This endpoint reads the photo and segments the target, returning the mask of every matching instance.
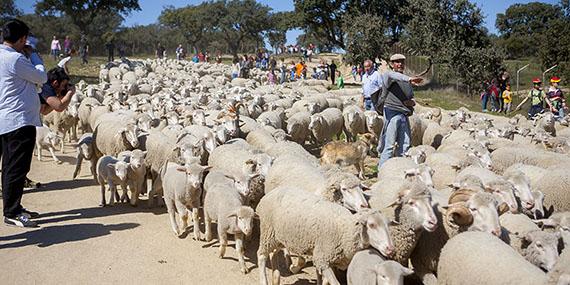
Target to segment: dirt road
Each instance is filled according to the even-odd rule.
[[[69,146],[65,146],[66,154],[59,156],[65,162],[61,165],[55,164],[49,156],[44,155],[44,161],[39,162],[34,157],[29,178],[44,184],[40,189],[24,191],[23,204],[28,209],[41,212],[38,229],[24,229],[0,225],[0,259],[4,265],[1,284],[194,284],[258,284],[259,272],[256,265],[257,239],[246,243],[246,263],[252,271],[245,275],[240,272],[232,241],[223,260],[217,257],[218,246],[217,239],[210,243],[194,241],[190,235],[183,240],[175,237],[170,227],[165,208],[147,209],[144,200],[137,209],[125,204],[117,204],[113,207],[99,208],[100,189],[89,174],[89,162],[84,162],[80,176],[75,180],[71,180],[75,162],[75,151]],[[303,273],[282,278],[282,284],[315,284],[314,267],[307,267]]]

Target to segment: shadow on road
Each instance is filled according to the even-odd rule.
[[[24,194],[29,193],[43,192],[50,191],[63,190],[72,189],[91,186],[97,185],[93,178],[87,178],[83,179],[70,180],[60,181],[56,181],[50,182],[43,184],[40,188],[36,188],[24,191]]]
[[[151,209],[144,207],[133,207],[128,204],[115,204],[115,206],[82,208],[64,211],[44,213],[35,221],[40,225],[43,224],[55,223],[85,219],[91,219],[110,216],[135,213],[151,213],[157,215],[166,213],[166,209],[157,207]]]
[[[135,228],[140,225],[136,223],[127,223],[104,225],[102,224],[88,223],[86,224],[79,224],[56,226],[51,226],[31,231],[21,233],[14,235],[0,237],[0,249],[11,248],[17,248],[27,246],[47,247],[53,245],[61,244],[69,242],[75,242],[103,236],[111,234],[112,231],[121,231]],[[2,243],[7,241],[14,241],[10,243]]]

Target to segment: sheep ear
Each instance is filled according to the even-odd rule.
[[[400,197],[399,196],[396,200],[384,208],[388,208],[400,205],[402,204],[402,201]]]
[[[181,172],[185,172],[188,170],[184,167],[177,167],[176,170]]]
[[[227,216],[228,218],[235,217],[237,218],[237,213],[233,213],[231,214],[230,214]]]
[[[253,159],[249,159],[244,162],[246,165],[251,164],[256,164],[256,160],[255,162]]]
[[[364,191],[369,190],[371,189],[367,186],[361,183],[360,183],[359,187],[360,185],[360,188]]]
[[[404,171],[404,178],[409,178],[417,176],[419,174],[419,170],[416,168],[412,168],[414,169],[409,169]]]
[[[117,164],[112,163],[114,164],[109,164],[106,166],[110,169],[114,170],[116,165]]]
[[[254,213],[253,219],[259,220],[260,218],[258,214],[256,213]]]
[[[542,219],[538,220],[533,220],[533,222],[540,226],[540,225],[550,227],[554,227],[558,226],[558,223],[553,219]]]
[[[120,133],[123,134],[126,132],[127,132],[127,128],[121,128]]]
[[[395,220],[391,220],[389,223],[389,225],[390,225],[394,226],[402,224],[400,222]]]

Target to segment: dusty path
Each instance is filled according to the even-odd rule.
[[[246,243],[246,262],[252,271],[246,275],[240,273],[232,241],[224,259],[217,258],[218,244],[193,241],[190,235],[184,239],[176,238],[170,228],[165,208],[147,209],[144,202],[137,208],[122,204],[104,208],[97,207],[100,201],[100,187],[94,183],[89,173],[89,162],[84,162],[81,174],[75,181],[71,180],[75,162],[75,151],[69,146],[65,146],[66,154],[59,156],[65,163],[57,166],[49,156],[44,155],[44,161],[39,162],[34,158],[29,178],[44,184],[40,189],[24,191],[23,206],[42,214],[38,221],[41,227],[34,229],[23,229],[0,224],[0,259],[4,265],[1,284],[207,284],[259,284],[256,260],[257,240]],[[314,267],[307,267],[302,274],[283,277],[284,284],[315,284]]]

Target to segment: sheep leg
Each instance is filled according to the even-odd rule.
[[[60,153],[63,154],[64,154],[64,143],[66,136],[66,131],[63,131],[62,134],[62,138],[60,144]]]
[[[80,172],[81,168],[81,165],[83,160],[83,156],[79,151],[78,153],[76,163],[75,169],[73,175],[73,179],[75,179]]]
[[[90,170],[96,183],[100,183],[99,182],[97,178],[96,165],[97,163],[94,157],[92,157],[90,161]]]
[[[52,157],[57,164],[61,164],[63,162],[59,160],[56,156],[54,150],[54,148],[50,146],[48,149],[49,149],[50,153],[52,156]]]
[[[131,206],[136,207],[137,205],[140,192],[140,190],[142,187],[141,183],[142,184],[145,182],[143,181],[137,184],[133,184],[135,185],[134,189],[131,189],[132,193],[130,201]]]
[[[218,222],[218,228],[217,226],[218,231],[218,235],[220,243],[220,245],[218,257],[222,259],[225,254],[225,253],[228,241],[227,239],[228,239],[226,231],[222,227],[220,222]]]
[[[323,284],[337,285],[341,285],[340,284],[335,275],[332,269],[328,266],[327,265],[323,271],[322,270],[323,280]]]
[[[109,203],[110,206],[114,206],[115,200],[115,196],[117,195],[117,191],[116,187],[113,182],[109,181],[109,187],[111,191],[111,195]]]
[[[258,262],[259,274],[260,274],[259,278],[262,285],[269,285],[268,282],[266,270],[266,265],[268,256],[266,254],[260,253],[258,250]]]
[[[77,141],[77,122],[75,122],[71,128],[71,140],[69,141],[74,140],[72,141]]]
[[[175,208],[174,201],[168,201],[170,202],[166,203],[168,210],[169,217],[170,219],[171,227],[177,237],[180,237],[179,228],[178,223],[176,217],[176,212]]]
[[[101,186],[101,202],[99,206],[104,207],[106,205],[105,190],[105,183],[102,181],[99,182],[99,183]]]
[[[120,199],[121,203],[128,202],[130,202],[130,199],[128,195],[128,189],[126,184],[122,184],[121,187],[123,191],[123,193]]]
[[[211,219],[206,210],[204,208],[204,212],[205,230],[205,238],[206,242],[210,242],[212,239],[211,223]]]
[[[239,233],[240,234],[235,234],[236,251],[237,251],[239,263],[241,268],[241,272],[245,274],[247,274],[249,271],[245,263],[244,257],[243,234]]]
[[[198,208],[194,208],[192,209],[193,227],[194,239],[198,241],[199,240],[201,240],[201,235],[199,227],[199,210]]]

